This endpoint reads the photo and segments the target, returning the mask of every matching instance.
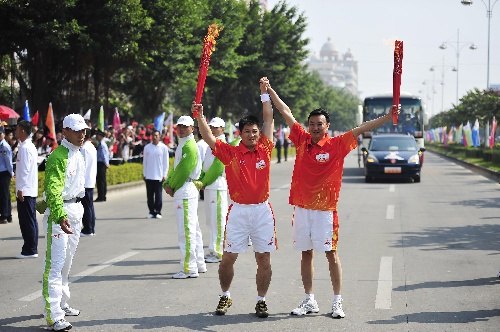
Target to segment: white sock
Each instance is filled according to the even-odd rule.
[[[306,294],[306,300],[309,300],[314,301],[315,297],[314,299],[314,294]]]
[[[334,295],[333,302],[340,301],[341,299],[341,295]]]
[[[222,292],[222,296],[227,296],[225,297],[230,298],[230,292],[228,291],[224,292]]]
[[[265,297],[259,296],[257,298],[257,302],[260,301],[265,301]]]

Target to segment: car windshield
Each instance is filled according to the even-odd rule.
[[[408,136],[408,137],[376,137],[372,138],[369,148],[369,150],[374,151],[417,151],[417,146],[414,139]]]

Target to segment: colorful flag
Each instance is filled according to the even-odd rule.
[[[489,131],[490,133],[490,128],[489,121],[487,121],[485,128],[484,139],[485,137],[485,146],[486,148],[490,146],[489,142],[490,140]]]
[[[38,110],[34,115],[32,119],[31,120],[32,124],[34,125],[38,125],[39,117],[39,115]]]
[[[443,127],[442,134],[442,139],[443,147],[447,147],[448,140],[447,137],[447,127]]]
[[[497,126],[497,122],[495,118],[496,117],[493,117],[492,122],[490,138],[490,149],[494,149],[493,148],[495,144],[495,134]]]
[[[98,129],[104,132],[104,112],[102,104],[99,111],[98,122]]]
[[[90,109],[85,113],[84,117],[83,115],[84,120],[89,120],[90,122],[91,116],[91,109]]]
[[[469,120],[465,126],[463,126],[463,134],[464,138],[463,140],[463,144],[465,147],[469,147],[473,145],[472,141],[471,126]]]
[[[121,123],[119,113],[117,108],[115,108],[115,111],[113,121],[113,127],[115,131],[115,137],[118,138],[121,131]]]
[[[53,112],[52,103],[49,103],[48,111],[46,121],[46,125],[49,129],[49,131],[53,138],[53,149],[55,149],[58,145],[56,140],[55,139],[56,135],[55,128],[55,122]]]
[[[478,119],[476,119],[472,131],[472,135],[471,140],[472,138],[472,144],[474,147],[478,147],[480,146],[479,133],[479,123]]]
[[[165,112],[162,112],[159,116],[155,118],[154,123],[155,129],[159,131],[160,133],[161,134],[163,130],[164,119],[165,117]]]
[[[30,117],[29,110],[28,100],[27,99],[25,103],[24,110],[23,119],[27,121],[31,121]]]

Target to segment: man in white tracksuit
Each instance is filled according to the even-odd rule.
[[[85,162],[80,150],[85,140],[85,129],[88,128],[82,116],[75,114],[70,114],[63,119],[63,139],[60,146],[53,151],[47,159],[44,186],[44,195],[47,205],[43,220],[46,230],[47,246],[42,284],[42,291],[44,307],[44,316],[50,329],[57,331],[67,331],[73,326],[65,320],[65,316],[78,316],[80,311],[72,308],[67,304],[70,298],[68,277],[74,255],[79,241],[82,225],[83,207],[80,201],[85,195]]]
[[[198,218],[198,190],[193,182],[199,178],[202,166],[201,158],[193,135],[194,127],[194,120],[189,116],[181,116],[177,122],[177,130],[179,141],[175,154],[174,168],[163,185],[166,193],[174,198],[174,207],[176,210],[176,217],[178,229],[178,240],[182,256],[181,261],[181,271],[173,275],[172,278],[176,279],[197,278],[199,274],[207,271],[206,265],[204,259],[202,236]]]
[[[226,218],[228,210],[228,188],[225,176],[223,163],[214,156],[210,147],[206,152],[203,163],[203,171],[200,179],[205,190],[205,200],[206,221],[209,231],[209,252],[205,257],[206,263],[220,263],[224,248],[224,235],[226,223]],[[224,133],[225,127],[225,121],[218,117],[214,117],[210,122],[209,125],[213,135],[221,141],[226,142]]]

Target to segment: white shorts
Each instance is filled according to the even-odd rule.
[[[247,251],[249,237],[251,238],[254,251],[260,253],[275,251],[277,248],[277,242],[274,215],[270,203],[266,201],[258,204],[244,204],[232,203],[229,207],[225,234],[224,251],[234,253],[242,253]]]
[[[293,249],[301,251],[313,250],[326,252],[327,251],[337,250],[338,235],[339,227],[337,212],[335,211],[329,211],[311,210],[299,207],[295,207],[292,221],[293,229]]]

